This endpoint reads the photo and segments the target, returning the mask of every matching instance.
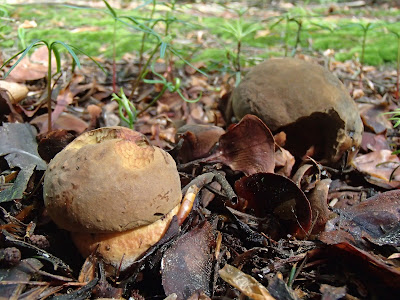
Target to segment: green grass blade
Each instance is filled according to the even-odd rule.
[[[166,55],[165,54],[168,44],[164,42],[161,43],[160,52],[160,58],[162,58]]]
[[[99,63],[93,58],[88,54],[86,53],[82,50],[72,45],[69,46],[74,49],[74,50],[83,54],[89,58],[91,60],[106,74],[108,73],[103,67],[103,65],[102,67],[100,63]]]
[[[60,54],[57,48],[58,47],[53,47],[52,50],[56,60],[57,71],[55,72],[59,73],[61,70],[61,61]]]
[[[106,0],[103,0],[103,1],[105,4],[107,8],[115,19],[117,19],[117,13],[115,11]]]
[[[56,40],[58,41],[54,41],[51,45],[51,48],[54,48],[56,44],[60,44],[61,45],[70,53],[74,60],[78,68],[80,68],[80,63],[79,59],[75,53],[70,46],[63,42]]]
[[[161,36],[153,30],[142,23],[135,18],[131,16],[122,16],[117,18],[118,21],[127,26],[145,33],[150,34],[154,36],[159,40],[157,41],[161,41]],[[131,25],[133,24],[128,23],[121,19],[127,19],[137,25],[137,26]]]
[[[188,65],[194,69],[198,72],[202,74],[207,77],[209,76],[207,74],[196,67],[194,66],[189,62],[185,59],[183,57],[180,53],[176,51],[173,47],[169,47],[170,51],[183,61],[184,63]]]

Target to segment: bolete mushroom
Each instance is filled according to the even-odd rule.
[[[287,138],[285,147],[299,158],[311,153],[314,158],[328,164],[336,164],[346,151],[352,158],[356,152],[361,142],[363,127],[359,112],[355,103],[340,80],[325,68],[317,64],[293,58],[281,58],[268,60],[252,68],[242,81],[234,90],[230,99],[232,112],[239,120],[248,113],[256,115],[275,133],[282,131],[286,132]]]
[[[71,232],[72,239],[83,256],[87,256],[96,250],[103,258],[107,265],[124,270],[134,261],[160,239],[166,230],[172,218],[178,211],[181,199],[181,188],[179,176],[174,159],[163,150],[150,144],[145,136],[138,132],[122,127],[109,127],[89,131],[79,136],[51,160],[45,173],[44,186],[44,202],[49,215],[58,226]]]

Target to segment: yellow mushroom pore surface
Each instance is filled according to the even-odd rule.
[[[124,270],[128,267],[138,258],[152,246],[159,241],[166,231],[174,215],[176,215],[181,204],[179,204],[166,215],[152,224],[140,227],[123,232],[113,233],[99,233],[95,234],[91,233],[71,233],[74,243],[82,255],[86,257],[95,251],[100,254],[104,261],[116,269]]]
[[[115,232],[120,232],[153,223],[171,211],[181,201],[181,190],[179,174],[174,160],[168,153],[161,149],[150,145],[142,140],[132,140],[112,137],[95,141],[92,133],[73,141],[51,161],[45,174],[44,187],[44,201],[50,216],[58,226],[72,232],[98,233]],[[123,132],[129,129],[122,129]]]

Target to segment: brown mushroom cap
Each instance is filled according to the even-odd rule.
[[[333,163],[339,160],[343,153],[349,151],[354,153],[360,145],[363,127],[357,106],[340,80],[325,68],[316,64],[293,58],[281,58],[268,60],[252,68],[239,85],[234,89],[231,98],[233,112],[239,120],[246,114],[254,114],[261,118],[268,127],[275,133],[279,131],[286,131],[287,137],[286,148],[299,157],[303,156],[310,147],[314,146],[316,150],[315,158],[327,163]]]
[[[44,185],[44,202],[50,216],[59,227],[74,232],[85,232],[92,233],[124,231],[141,226],[153,223],[172,210],[181,201],[181,189],[179,175],[174,161],[170,155],[161,149],[151,146],[144,135],[124,127],[108,127],[86,132],[77,138],[52,159],[45,174]]]

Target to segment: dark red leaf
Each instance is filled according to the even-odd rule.
[[[210,223],[206,221],[200,226],[195,228],[178,239],[164,254],[162,262],[162,283],[166,296],[175,293],[178,299],[187,299],[196,292],[204,292],[209,296],[211,292],[210,288],[213,256],[210,248],[215,247],[215,240],[212,227]]]
[[[331,264],[334,264],[336,269],[340,267],[344,268],[352,273],[356,273],[358,280],[362,281],[372,294],[376,296],[380,295],[381,297],[376,297],[379,299],[395,299],[393,298],[382,298],[382,295],[386,295],[386,296],[395,294],[399,295],[400,291],[400,271],[386,264],[380,259],[367,252],[356,247],[348,243],[345,242],[329,246],[326,248],[312,250],[309,254],[310,261],[322,259],[329,259]],[[343,268],[340,272],[344,272]]]
[[[183,144],[178,156],[182,163],[185,163],[197,159],[205,157],[209,155],[211,150],[219,140],[219,139],[225,132],[225,130],[218,126],[208,125],[192,124],[190,125],[185,125],[179,128],[177,132],[177,138],[183,138],[184,140]]]
[[[269,214],[272,214],[278,218],[280,223],[285,229],[283,234],[289,233],[300,238],[307,236],[311,226],[311,209],[310,204],[306,196],[297,186],[293,181],[281,175],[269,173],[258,173],[244,178],[242,178],[235,183],[235,189],[238,195],[248,201],[248,208],[253,209],[258,217],[265,217]]]
[[[239,123],[229,128],[227,132],[221,136],[218,147],[214,155],[209,158],[208,161],[218,161],[227,165],[233,170],[241,171],[247,175],[263,172],[267,173],[274,172],[275,164],[274,154],[275,146],[273,135],[267,126],[257,117],[253,115],[246,115]]]
[[[321,234],[320,239],[327,244],[332,244],[339,243],[343,241],[349,241],[351,236],[358,241],[362,241],[364,237],[379,244],[379,240],[383,238],[386,233],[384,229],[388,230],[397,225],[400,220],[400,190],[394,190],[376,195],[354,206],[337,212],[340,216],[330,221],[330,227],[335,226],[333,230]],[[343,234],[342,231],[344,231],[349,234]]]

